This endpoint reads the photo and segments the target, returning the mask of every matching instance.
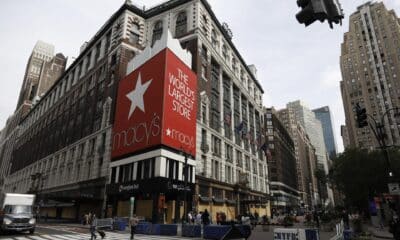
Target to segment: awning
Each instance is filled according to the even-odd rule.
[[[200,195],[199,200],[199,201],[204,202],[208,202],[206,203],[211,202],[211,198],[207,197],[201,197]]]
[[[229,205],[236,205],[236,201],[234,200],[226,200],[226,203]]]
[[[224,204],[225,202],[225,200],[220,198],[213,198],[213,202],[216,204]]]

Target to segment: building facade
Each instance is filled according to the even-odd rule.
[[[267,146],[268,174],[270,184],[271,202],[271,206],[272,212],[280,210],[287,212],[294,210],[300,207],[300,197],[298,187],[297,162],[295,152],[295,144],[288,130],[281,122],[278,117],[275,109],[271,108],[267,108],[265,117],[266,141]]]
[[[398,50],[400,34],[400,30],[399,19],[393,10],[388,10],[382,2],[368,2],[358,7],[357,11],[350,16],[349,31],[344,34],[344,40],[342,44],[340,58],[342,77],[341,85],[342,98],[345,111],[346,121],[346,125],[349,137],[350,147],[357,147],[370,150],[376,149],[379,145],[370,127],[365,127],[361,129],[357,128],[355,109],[357,104],[366,109],[366,112],[378,122],[382,122],[385,126],[385,132],[387,136],[387,145],[392,146],[400,146],[399,124],[399,120],[396,116],[396,111],[390,110],[400,106],[399,101],[400,89],[399,91],[400,62]]]
[[[341,125],[341,134],[343,141],[344,149],[346,149],[350,147],[351,145],[350,146],[350,141],[347,127],[345,126],[347,125]]]
[[[21,88],[17,105],[16,109],[18,109],[22,104],[27,103],[31,103],[46,92],[54,83],[61,75],[64,71],[66,66],[67,59],[60,53],[54,54],[54,46],[50,44],[46,43],[42,41],[37,41],[30,56],[27,64],[23,81]]]
[[[21,88],[16,110],[7,120],[6,124],[2,131],[0,138],[0,176],[6,177],[10,170],[10,163],[17,135],[19,130],[18,126],[20,122],[28,113],[37,100],[49,89],[65,70],[67,60],[61,53],[57,53],[54,57],[54,46],[39,40],[35,45],[29,58],[26,68],[22,87]],[[4,182],[0,177],[0,192],[3,192]]]
[[[165,210],[163,218],[168,222],[176,221],[182,217],[182,206],[190,206],[190,210],[201,211],[207,208],[214,221],[217,213],[223,212],[229,220],[246,211],[257,212],[260,216],[268,214],[269,187],[266,156],[253,142],[262,134],[263,123],[262,100],[263,90],[256,77],[255,67],[248,67],[232,42],[227,26],[220,24],[208,3],[203,0],[173,0],[147,10],[133,5],[128,1],[112,16],[86,45],[79,56],[37,103],[19,125],[20,129],[12,161],[11,174],[6,181],[6,190],[16,192],[35,192],[43,202],[42,210],[52,217],[77,218],[89,209],[103,215],[128,216],[130,197],[136,196],[135,210],[149,219],[154,219],[155,206],[162,205]],[[187,172],[193,172],[186,200],[170,196],[155,197],[147,192],[156,190],[158,182],[154,180],[157,165],[167,159],[160,153],[138,157],[139,152],[129,160],[111,162],[112,128],[115,121],[116,98],[119,83],[129,71],[128,62],[133,61],[148,46],[154,49],[168,32],[179,41],[181,46],[189,51],[192,57],[191,68],[197,75],[196,154],[184,155],[176,149],[161,147],[161,151],[168,150],[172,164],[164,168],[173,170],[169,177],[161,175],[162,185],[172,181],[178,190],[183,183],[182,170],[192,166]],[[149,185],[135,185],[140,180],[148,180]]]
[[[329,154],[329,158],[333,160],[336,156],[337,152],[337,145],[335,137],[334,130],[333,118],[328,105],[320,108],[312,110],[314,112],[317,119],[320,120],[322,127],[323,131],[324,141],[326,148]]]
[[[317,164],[317,158],[315,153],[315,149],[310,140],[304,128],[295,118],[294,114],[291,109],[286,108],[278,111],[279,118],[291,135],[294,142],[295,149],[296,163],[297,182],[300,198],[300,205],[310,209],[314,206],[320,202],[320,192],[317,185],[317,181],[314,174]]]

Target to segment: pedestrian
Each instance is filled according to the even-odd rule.
[[[393,234],[393,238],[396,240],[400,240],[400,220],[399,220],[397,215],[394,215],[392,219],[389,224],[389,232]]]
[[[345,229],[349,229],[349,217],[348,212],[344,209],[342,212],[342,218],[344,225]]]
[[[188,223],[191,224],[192,224],[193,216],[192,212],[189,212],[187,218],[188,216]]]
[[[383,206],[382,206],[380,210],[380,228],[383,229],[385,224],[385,218],[386,220],[385,213]]]
[[[90,226],[91,240],[93,240],[97,238],[95,231],[96,232],[97,221],[96,216],[95,214],[90,214],[91,217],[89,221],[90,222]]]
[[[196,224],[197,225],[201,225],[202,221],[202,212],[199,212],[196,216],[196,222],[195,220]]]
[[[202,221],[205,226],[208,225],[209,225],[210,222],[209,218],[209,214],[206,208],[202,215]]]
[[[318,229],[320,225],[319,220],[319,215],[317,210],[314,210],[313,215],[313,219],[316,224],[316,225]]]
[[[134,235],[136,231],[136,226],[137,226],[139,221],[136,215],[135,214],[130,218],[129,223],[129,224],[131,228],[131,235],[130,239],[132,240],[134,239]]]

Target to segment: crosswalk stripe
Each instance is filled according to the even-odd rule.
[[[3,240],[89,240],[91,235],[88,233],[75,234],[69,233],[64,235],[60,234],[47,234],[31,235],[11,237],[0,239]],[[135,234],[134,239],[139,240],[196,240],[192,238],[185,238],[174,236],[169,236],[147,235]],[[124,233],[106,232],[106,236],[105,236],[104,240],[118,240],[129,239],[130,235],[129,233]],[[101,240],[101,238],[97,232],[96,234],[98,240]]]

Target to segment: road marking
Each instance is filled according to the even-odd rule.
[[[90,239],[90,234],[73,234],[67,233],[69,234],[44,234],[32,235],[20,236],[4,238],[0,238],[2,240],[86,240]],[[186,238],[174,236],[169,236],[147,235],[141,235],[135,234],[135,239],[140,240],[197,240],[194,238]],[[106,234],[104,240],[115,240],[128,239],[131,235],[128,233],[121,233],[109,232],[105,232]],[[97,232],[97,239],[101,240],[101,238]]]

